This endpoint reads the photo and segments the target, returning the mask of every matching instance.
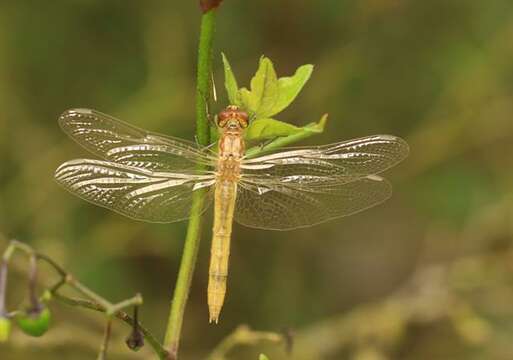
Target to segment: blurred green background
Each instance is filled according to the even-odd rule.
[[[296,345],[291,359],[513,359],[513,57],[513,2],[509,0],[280,0],[240,1],[226,0],[219,12],[215,56],[215,76],[221,98],[216,111],[225,105],[220,50],[226,53],[241,84],[247,85],[262,53],[273,59],[279,75],[289,75],[302,63],[316,64],[313,76],[296,102],[277,118],[299,125],[316,120],[325,112],[331,114],[325,133],[308,140],[307,144],[324,143],[385,132],[406,138],[412,148],[409,159],[387,173],[395,188],[394,196],[384,204],[359,214],[306,229],[289,232],[262,231],[234,225],[228,295],[218,326],[209,325],[206,299],[211,213],[207,213],[197,268],[185,317],[181,359],[202,359],[240,324],[267,331],[293,330]],[[141,319],[161,338],[182,250],[186,223],[159,225],[133,221],[70,195],[53,181],[53,170],[66,159],[92,156],[61,133],[56,121],[61,111],[76,107],[94,108],[149,130],[192,140],[194,132],[194,78],[200,13],[196,1],[139,1],[60,0],[56,1],[1,1],[0,9],[0,249],[4,249],[9,238],[21,239],[54,258],[89,286],[115,302],[141,291],[145,300]],[[0,345],[0,359],[94,359],[102,337],[102,316],[53,302],[54,324],[47,336],[32,340],[15,330],[9,343]],[[283,345],[266,342],[234,348],[227,359],[256,359],[260,351],[268,354],[271,360],[286,358]],[[10,275],[8,303],[12,310],[26,297],[25,259],[17,257]],[[111,359],[151,359],[148,348],[134,354],[124,348],[123,340],[130,330],[124,324],[115,322]],[[40,276],[42,285],[51,283],[56,276],[46,267]]]

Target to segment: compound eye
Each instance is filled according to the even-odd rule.
[[[240,110],[239,115],[241,127],[246,128],[249,124],[249,117],[247,113]]]
[[[225,111],[221,111],[218,115],[217,119],[217,123],[219,127],[224,127],[229,116],[229,113]]]

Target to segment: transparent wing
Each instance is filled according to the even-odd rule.
[[[335,218],[353,214],[383,202],[391,196],[391,185],[384,179],[375,174],[349,182],[341,179],[340,184],[333,180],[329,182],[313,184],[281,183],[263,181],[258,183],[243,181],[239,182],[235,215],[235,220],[240,224],[251,227],[273,230],[288,230],[315,225]]]
[[[251,159],[244,159],[241,166],[242,174],[238,189],[235,217],[236,221],[246,226],[276,230],[285,230],[314,225],[335,218],[352,214],[363,210],[385,201],[391,194],[391,186],[385,179],[376,175],[403,160],[409,152],[407,143],[402,139],[388,135],[378,135],[317,147],[288,149],[284,151]]]
[[[105,159],[126,165],[158,171],[174,171],[194,168],[196,164],[213,165],[216,159],[206,151],[200,150],[194,143],[183,140],[145,131],[102,113],[88,109],[74,109],[64,112],[59,119],[59,123],[64,132],[81,145],[91,152]]]
[[[115,163],[95,160],[79,159],[64,163],[56,170],[55,177],[62,186],[72,193],[88,201],[135,219],[152,222],[171,222],[188,219],[190,211],[193,192],[203,188],[209,189],[205,203],[205,210],[211,202],[212,198],[210,190],[215,181],[214,175],[208,172],[196,172],[192,171],[188,173],[156,172]]]
[[[242,164],[243,176],[252,178],[257,177],[275,177],[279,181],[323,182],[333,179],[340,184],[342,176],[349,182],[370,175],[377,174],[393,166],[404,159],[408,154],[409,148],[406,142],[400,138],[389,135],[377,135],[318,147],[293,148],[251,159],[244,159]]]

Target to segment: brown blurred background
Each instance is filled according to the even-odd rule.
[[[384,132],[404,137],[412,147],[409,159],[386,174],[396,189],[393,197],[384,204],[354,216],[291,232],[270,232],[234,226],[228,297],[218,326],[208,325],[206,294],[211,213],[207,213],[197,268],[184,323],[181,359],[201,359],[240,324],[271,331],[294,329],[296,346],[291,359],[513,359],[513,351],[513,49],[513,3],[509,0],[319,0],[243,1],[225,0],[218,15],[215,56],[215,70],[221,107],[225,105],[220,50],[226,53],[241,84],[247,85],[262,53],[272,58],[280,75],[290,75],[299,64],[315,63],[314,74],[297,101],[277,118],[300,125],[317,120],[325,111],[331,115],[325,133],[308,140],[309,144],[330,142]],[[194,135],[194,85],[199,13],[196,1],[140,1],[61,0],[57,1],[0,1],[0,249],[4,249],[9,238],[21,239],[54,258],[85,283],[114,302],[140,291],[146,301],[141,313],[144,323],[162,338],[185,235],[186,223],[159,225],[133,221],[68,194],[53,181],[53,170],[65,160],[91,156],[59,130],[56,119],[63,110],[75,107],[94,108],[144,128],[188,139]],[[15,330],[9,343],[0,345],[0,359],[94,359],[102,337],[102,316],[53,302],[54,322],[49,334],[34,340]],[[263,351],[273,360],[286,358],[283,346],[264,342],[235,348],[226,359],[255,359]],[[11,272],[8,297],[11,310],[26,298],[25,259],[18,257]],[[133,354],[124,348],[123,340],[130,330],[123,324],[115,323],[111,359],[150,359],[149,349]],[[56,276],[44,269],[40,283],[49,284]]]

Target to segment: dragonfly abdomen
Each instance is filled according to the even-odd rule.
[[[228,272],[231,233],[232,231],[232,224],[236,197],[237,185],[236,181],[222,180],[216,183],[215,194],[215,207],[214,216],[213,235],[211,247],[211,257],[209,271],[208,294],[209,317],[211,322],[217,322],[224,302]]]
[[[219,114],[219,125],[223,130],[219,143],[219,155],[216,172],[213,236],[211,248],[211,258],[209,270],[208,295],[209,317],[211,322],[217,322],[225,299],[229,262],[230,242],[237,190],[237,184],[240,178],[240,164],[244,151],[244,142],[242,136],[243,129],[247,124],[247,114],[240,111],[235,107],[228,107],[226,112]]]

